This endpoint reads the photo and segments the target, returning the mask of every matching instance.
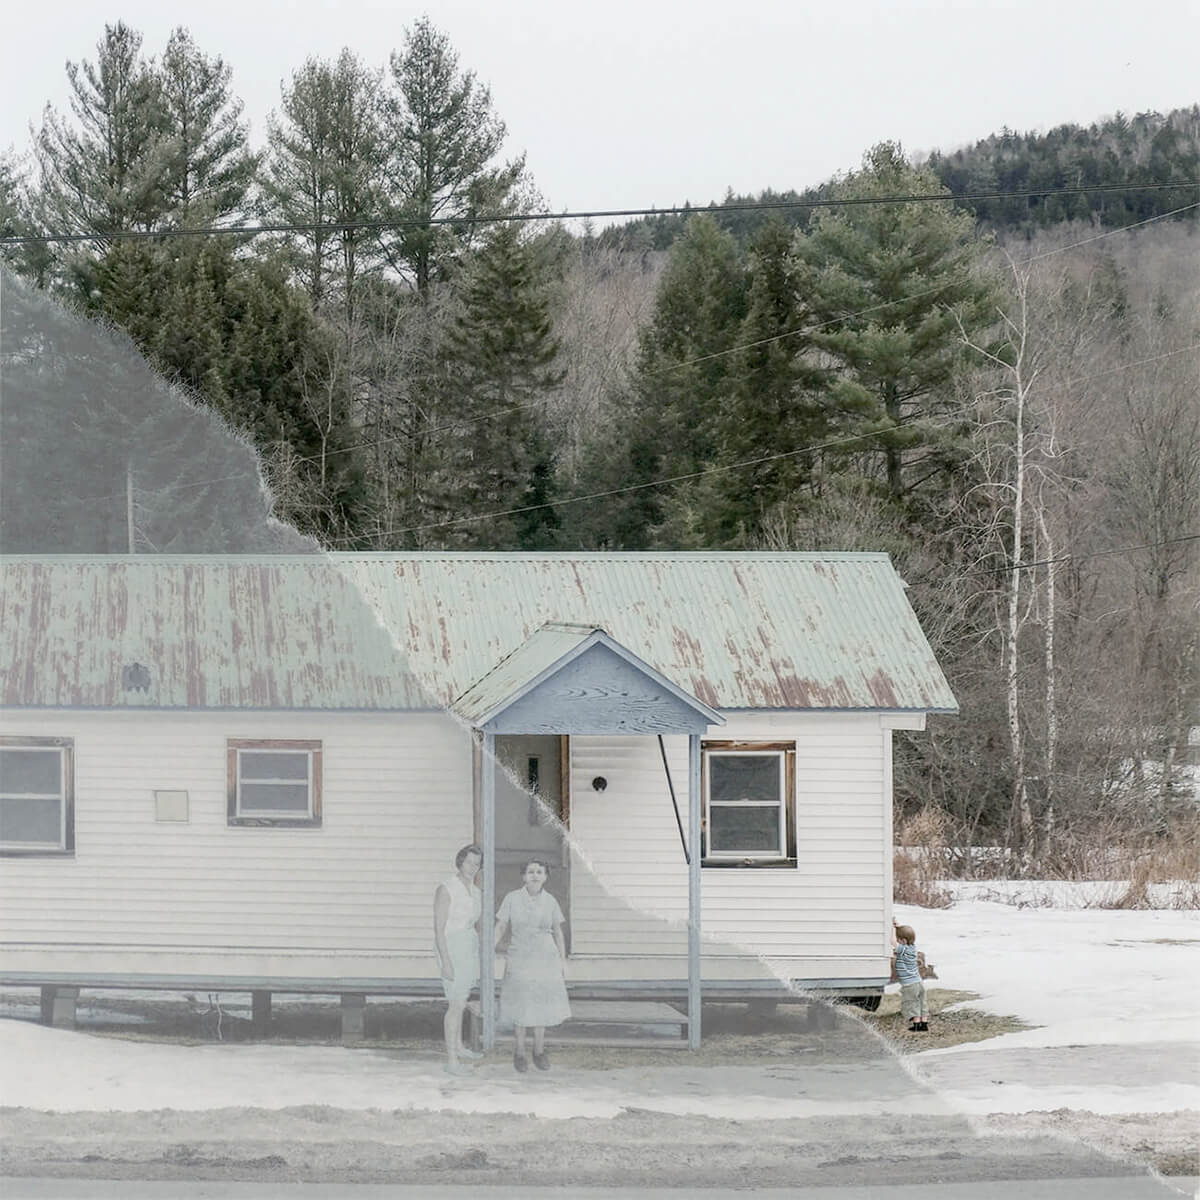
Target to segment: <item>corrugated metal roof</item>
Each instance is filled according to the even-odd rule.
[[[325,558],[315,555],[274,559],[158,556],[26,558],[6,556],[0,568],[0,702],[9,706],[388,710],[436,707],[356,589]]]
[[[197,556],[5,559],[1,611],[4,703],[12,705],[297,708],[446,708],[549,621],[599,627],[680,688],[713,708],[956,710],[955,702],[886,554],[698,553],[671,554],[402,554],[208,558]],[[151,670],[150,688],[132,692],[123,686],[122,669],[133,662]],[[374,624],[372,612],[393,636],[393,649]]]
[[[597,626],[678,686],[712,708],[855,709],[957,711],[957,705],[904,593],[904,586],[885,553],[505,554],[429,553],[331,556],[396,634],[420,677],[447,705],[548,621]]]

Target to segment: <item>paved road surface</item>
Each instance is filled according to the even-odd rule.
[[[1176,1200],[1197,1195],[1198,1178],[1181,1178],[1163,1181],[1147,1178],[1101,1178],[1006,1181],[925,1185],[826,1187],[787,1189],[661,1189],[593,1188],[579,1189],[512,1187],[313,1184],[27,1179],[0,1179],[0,1191],[7,1200],[344,1200],[524,1200],[566,1200],[574,1195],[586,1200],[744,1200],[751,1195],[757,1200]]]

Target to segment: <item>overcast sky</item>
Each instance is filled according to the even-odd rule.
[[[910,151],[954,148],[1001,128],[1044,129],[1066,121],[1087,123],[1115,111],[1167,110],[1200,101],[1200,0],[1161,0],[1149,6],[1113,0],[824,0],[692,0],[613,0],[598,6],[551,0],[443,0],[409,6],[401,0],[299,0],[289,5],[227,0],[165,4],[160,0],[26,0],[8,7],[0,31],[0,147],[27,148],[29,121],[38,122],[45,102],[67,108],[66,61],[93,57],[105,23],[122,19],[144,33],[147,53],[160,53],[173,26],[186,23],[202,50],[225,57],[258,143],[283,81],[309,55],[332,57],[346,44],[368,62],[382,67],[410,21],[424,12],[448,34],[464,65],[491,87],[496,109],[509,127],[509,152],[523,151],[547,206],[557,211],[635,207],[720,199],[728,186],[739,192],[805,187],[856,165],[869,144],[896,138]]]

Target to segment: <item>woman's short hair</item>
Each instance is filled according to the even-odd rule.
[[[460,868],[468,855],[473,853],[477,855],[482,859],[482,849],[477,845],[472,843],[464,846],[456,853],[454,862],[456,869]]]
[[[546,873],[547,880],[551,876],[552,870],[550,865],[546,860],[539,858],[532,858],[522,863],[520,869],[520,875],[523,877],[529,866],[536,864],[542,866]]]

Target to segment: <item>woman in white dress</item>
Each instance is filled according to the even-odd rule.
[[[443,1028],[447,1057],[446,1072],[455,1075],[468,1075],[472,1072],[461,1060],[482,1058],[481,1054],[464,1047],[462,1040],[463,1015],[469,995],[479,978],[480,945],[477,926],[482,910],[481,895],[474,882],[482,864],[482,851],[474,844],[461,847],[455,858],[456,873],[437,886],[434,901],[434,932],[435,950],[447,1005]]]
[[[555,897],[543,889],[551,872],[548,863],[533,859],[522,866],[523,887],[507,894],[498,910],[494,938],[498,946],[507,930],[511,935],[500,999],[500,1024],[513,1024],[515,1033],[514,1068],[519,1072],[526,1072],[526,1031],[533,1028],[533,1064],[543,1072],[551,1068],[544,1041],[546,1027],[560,1024],[571,1016],[563,973],[566,953],[562,927],[565,918]]]

